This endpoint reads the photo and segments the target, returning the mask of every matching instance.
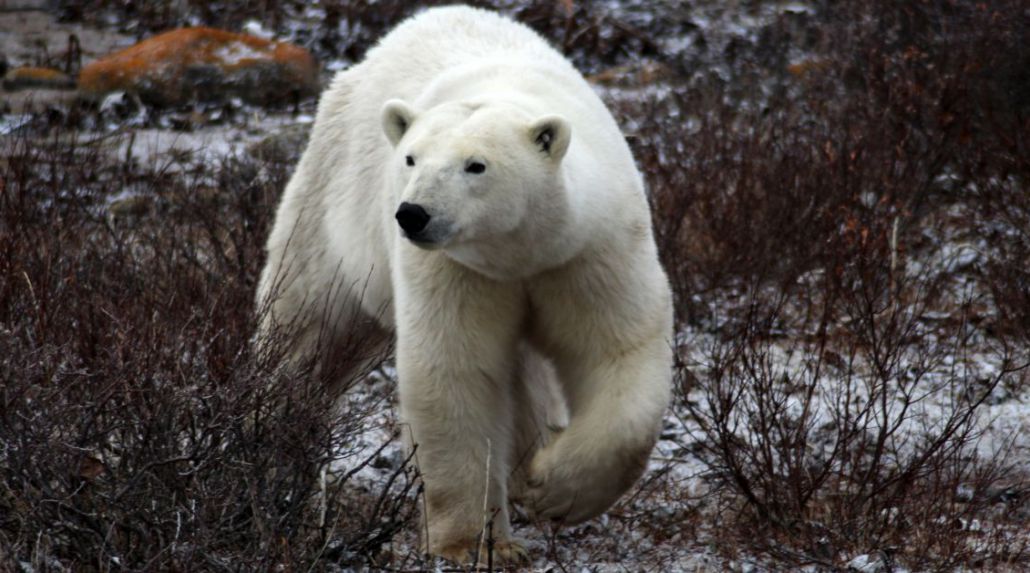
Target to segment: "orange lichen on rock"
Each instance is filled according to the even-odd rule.
[[[821,71],[826,69],[830,66],[826,61],[820,60],[810,60],[812,59],[793,63],[787,66],[787,71],[795,76],[801,77],[813,72]]]
[[[586,79],[592,83],[609,86],[636,86],[649,85],[669,77],[671,73],[669,68],[659,62],[644,60],[611,68],[590,76]]]
[[[59,89],[74,89],[75,83],[68,75],[56,69],[37,67],[20,67],[9,70],[3,78],[3,88],[7,90],[14,90],[36,88]]]
[[[235,95],[253,103],[271,103],[288,101],[297,96],[316,93],[318,89],[318,68],[313,56],[305,49],[295,45],[216,29],[199,27],[172,30],[95,61],[83,69],[79,77],[79,89],[84,95],[96,97],[115,91],[135,92],[145,100],[162,105],[173,105],[195,100],[216,100]]]

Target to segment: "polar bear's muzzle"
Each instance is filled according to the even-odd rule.
[[[396,213],[395,217],[404,234],[404,236],[417,246],[428,249],[434,249],[443,246],[443,242],[451,236],[450,226],[438,218],[434,218],[422,205],[402,201]]]
[[[395,216],[396,220],[406,234],[410,235],[416,235],[423,232],[432,218],[428,212],[420,205],[406,202],[402,202]]]

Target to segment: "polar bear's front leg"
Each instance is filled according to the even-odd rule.
[[[530,489],[527,496],[531,511],[538,517],[572,523],[582,522],[604,512],[637,480],[647,467],[649,456],[659,432],[662,416],[668,404],[670,379],[670,348],[667,339],[662,337],[623,354],[613,354],[595,363],[567,369],[561,374],[574,379],[571,398],[572,416],[568,427],[549,445],[537,453],[530,467]]]
[[[535,310],[533,336],[544,352],[554,361],[569,406],[570,418],[567,428],[536,454],[531,464],[527,505],[539,517],[577,523],[601,514],[623,494],[645,470],[671,395],[673,314],[671,293],[651,242],[642,239],[634,246],[631,242],[599,252],[548,276],[541,277],[531,288],[530,299]]]
[[[425,545],[430,553],[464,563],[475,554],[486,521],[492,520],[491,533],[501,549],[516,559],[525,553],[512,541],[507,505],[507,482],[514,437],[512,388],[516,371],[518,332],[521,322],[522,307],[517,289],[483,278],[431,254],[419,252],[415,256],[425,257],[395,269],[397,324],[397,362],[402,420],[410,427],[410,438],[425,486]]]

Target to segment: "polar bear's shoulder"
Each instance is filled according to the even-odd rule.
[[[401,53],[419,60],[430,58],[437,61],[471,57],[482,58],[497,54],[521,54],[533,58],[562,59],[541,36],[527,26],[491,11],[465,6],[448,6],[429,9],[418,13],[406,20],[380,41],[368,54],[368,59],[375,60],[385,56],[394,59]]]
[[[401,37],[411,34],[419,36],[424,42],[426,32],[439,31],[442,38],[449,38],[469,36],[481,37],[494,43],[526,42],[543,41],[541,37],[528,27],[495,12],[467,6],[458,5],[433,8],[422,11],[409,18],[391,32],[386,38]]]

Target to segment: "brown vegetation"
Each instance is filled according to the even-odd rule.
[[[704,86],[642,103],[649,114],[638,131],[663,134],[640,142],[638,155],[648,172],[662,252],[678,295],[680,322],[695,336],[684,341],[679,411],[711,473],[712,489],[733,526],[732,542],[794,565],[844,566],[843,555],[876,554],[887,570],[897,564],[920,571],[959,567],[1022,568],[1027,558],[1024,460],[1008,459],[1003,439],[982,451],[985,425],[979,419],[984,403],[1027,390],[1027,247],[1029,87],[1007,60],[1014,53],[1026,63],[1026,27],[998,25],[1016,4],[955,5],[888,9],[852,3],[839,17],[850,22],[846,34],[828,36],[823,52],[831,64],[809,69],[800,91],[748,111],[720,105],[733,95]],[[990,530],[971,531],[967,525],[979,519],[995,523]],[[967,264],[956,263],[965,248],[976,252]],[[668,116],[695,118],[669,126]]]
[[[677,297],[677,392],[659,448],[638,488],[603,519],[534,539],[539,564],[567,571],[588,563],[614,563],[641,570],[724,569],[736,561],[782,571],[804,565],[830,571],[871,563],[874,570],[1025,570],[1029,564],[1028,444],[988,416],[1027,399],[1030,355],[1030,80],[1030,31],[1017,0],[818,4],[818,16],[777,13],[750,44],[731,41],[688,60],[670,58],[659,41],[664,33],[680,34],[690,11],[669,3],[653,21],[633,20],[590,3],[528,2],[506,7],[564,48],[581,67],[620,86],[605,94],[625,126],[650,190],[659,245]],[[333,368],[276,369],[276,356],[253,351],[253,293],[271,213],[289,173],[282,162],[231,157],[220,164],[166,161],[146,165],[102,154],[70,130],[84,119],[52,113],[35,119],[1,145],[0,181],[0,559],[45,569],[258,569],[431,568],[414,547],[419,481],[404,460],[386,460],[369,436],[393,437],[389,386],[366,376],[344,381],[349,391],[336,409],[326,390]],[[342,57],[356,57],[411,5],[380,1],[375,8],[340,3],[335,17],[354,24],[355,36],[330,45]],[[629,62],[647,58],[661,74],[640,74]],[[147,197],[145,209],[114,209],[134,197]],[[349,340],[336,357],[358,354],[360,340]],[[361,478],[373,466],[379,478]]]

